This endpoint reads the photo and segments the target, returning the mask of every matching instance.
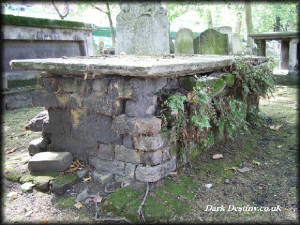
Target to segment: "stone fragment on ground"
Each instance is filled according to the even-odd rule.
[[[30,142],[29,145],[28,150],[30,155],[32,156],[40,152],[46,151],[47,145],[47,144],[44,138],[42,137],[35,139]]]
[[[72,161],[73,158],[71,153],[69,152],[43,152],[35,154],[28,162],[28,167],[31,172],[60,172],[64,171],[71,165]]]
[[[29,122],[25,127],[26,130],[30,130],[35,132],[42,131],[44,124],[47,124],[49,119],[48,112],[49,111],[45,110],[39,113],[33,118],[29,121]]]
[[[242,167],[244,168],[237,168],[238,171],[242,173],[245,173],[250,171],[253,169],[246,167]]]
[[[73,184],[77,181],[77,177],[75,175],[71,174],[65,174],[61,176],[56,178],[56,179],[50,181],[50,188],[52,192],[58,195],[60,195],[64,194],[67,190],[71,188],[72,184]]]
[[[214,154],[212,158],[215,159],[219,159],[223,158],[223,154]]]
[[[27,182],[21,185],[21,190],[22,192],[26,192],[32,190],[33,186],[34,186],[36,185],[30,182]]]
[[[7,197],[11,200],[13,200],[17,198],[18,193],[16,192],[9,192],[7,195]]]

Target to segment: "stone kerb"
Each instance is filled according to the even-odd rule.
[[[175,44],[175,54],[192,54],[194,53],[193,42],[193,31],[187,28],[182,28],[176,33]]]

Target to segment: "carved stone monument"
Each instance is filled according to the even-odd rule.
[[[120,54],[121,52],[125,52],[126,54],[149,55],[155,55],[168,54],[170,53],[169,40],[169,24],[167,14],[165,10],[160,3],[156,2],[150,2],[146,3],[142,2],[129,3],[125,2],[126,3],[120,3],[121,10],[117,17],[116,34],[116,54]]]

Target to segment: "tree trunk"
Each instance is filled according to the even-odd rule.
[[[239,11],[236,15],[236,20],[235,33],[236,33],[240,34],[241,28],[242,16],[240,12]]]
[[[107,11],[107,15],[109,20],[110,27],[110,31],[112,40],[112,47],[115,48],[115,41],[116,43],[115,39],[115,35],[114,32],[112,19],[111,17],[111,13],[110,9],[109,4],[110,3],[106,2]]]
[[[251,3],[250,2],[246,2],[245,5],[245,18],[247,33],[247,46],[248,46],[252,48],[253,48],[253,41],[251,37],[250,39],[248,35],[253,32],[252,17]]]
[[[208,27],[209,29],[213,27],[212,20],[212,16],[210,8],[209,10],[208,8],[207,13]]]

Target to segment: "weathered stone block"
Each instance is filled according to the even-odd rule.
[[[97,181],[101,184],[107,184],[111,182],[112,182],[113,178],[113,174],[111,173],[103,172],[93,171],[92,174],[93,179]]]
[[[58,80],[54,77],[40,77],[39,81],[38,79],[38,84],[42,87],[49,92],[56,92],[58,88]]]
[[[135,150],[136,149],[143,151],[147,151],[156,150],[161,148],[167,145],[167,140],[165,136],[161,134],[156,134],[158,135],[150,136],[141,135],[134,137],[133,136]]]
[[[155,117],[143,118],[135,118],[129,117],[124,114],[122,114],[114,119],[112,123],[112,128],[116,133],[121,134],[128,134],[132,135],[143,134],[157,134],[161,129],[161,120]]]
[[[35,90],[35,92],[32,97],[32,102],[33,106],[44,106],[46,109],[50,107],[58,107],[59,105],[59,103],[57,99],[55,94],[53,93],[48,92],[44,90]]]
[[[136,169],[136,179],[143,182],[155,182],[159,180],[168,175],[168,174],[176,169],[176,156],[173,156],[170,160],[162,164],[155,166],[143,166],[139,165]]]
[[[100,94],[105,94],[107,91],[107,81],[106,83],[104,79],[96,79],[93,81],[92,88],[93,86],[93,91],[94,91]]]
[[[31,172],[58,172],[66,170],[70,165],[72,162],[72,158],[73,160],[72,154],[69,152],[42,152],[36,154],[30,159],[28,163],[28,167]]]
[[[32,140],[29,144],[28,150],[30,155],[34,155],[40,152],[45,151],[46,151],[47,147],[47,141],[42,137],[37,139]]]
[[[187,76],[185,77],[180,77],[178,80],[179,86],[189,91],[193,91],[193,89],[196,85],[197,81],[195,77],[193,76]]]
[[[168,147],[152,152],[145,152],[145,153],[141,155],[141,162],[146,165],[156,165],[160,164],[165,161],[169,159],[170,159],[171,155],[170,157],[169,147]]]
[[[100,159],[113,160],[114,158],[114,146],[110,144],[99,144],[99,154],[96,156],[99,157]]]
[[[153,115],[155,111],[157,102],[157,96],[146,96],[143,95],[139,96],[137,101],[134,101],[130,100],[126,101],[125,111],[126,115],[133,117],[143,117],[147,115]]]
[[[89,163],[97,170],[100,171],[104,171],[109,172],[114,174],[123,175],[124,175],[125,167],[125,163],[120,161],[115,161],[117,160],[111,161],[103,160],[96,157],[91,157],[90,155],[89,159]]]
[[[120,161],[132,163],[140,163],[140,153],[133,149],[129,149],[125,147],[122,145],[116,145],[115,148],[115,159]]]
[[[137,166],[136,164],[128,163],[125,164],[125,169],[124,174],[125,176],[133,179],[135,175],[135,171]]]
[[[132,136],[128,135],[124,135],[123,138],[123,145],[127,148],[133,149],[133,141]]]

